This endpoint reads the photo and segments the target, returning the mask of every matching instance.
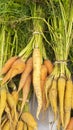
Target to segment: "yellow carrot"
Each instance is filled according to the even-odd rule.
[[[38,104],[37,112],[36,116],[38,120],[39,119],[39,115],[42,107],[42,96],[41,83],[41,57],[39,48],[35,48],[33,52],[33,80],[34,92],[35,92]]]
[[[72,80],[70,79],[68,79],[66,85],[65,99],[65,128],[66,128],[68,124],[70,119],[71,109],[71,105],[72,91]]]
[[[7,95],[7,100],[8,104],[10,107],[10,108],[14,110],[16,120],[17,120],[17,116],[16,107],[16,102],[14,102],[14,99],[12,95],[8,92]]]
[[[7,73],[7,71],[11,68],[12,64],[16,61],[18,57],[17,56],[13,56],[15,57],[12,57],[7,61],[2,69],[1,74],[3,74]]]
[[[57,80],[55,79],[53,79],[51,88],[49,92],[49,97],[52,109],[54,113],[54,118],[56,121],[57,117],[58,110],[57,105]]]
[[[22,89],[28,76],[31,72],[33,68],[33,61],[31,56],[28,60],[27,60],[25,69],[21,76],[20,82],[19,83],[18,92]]]
[[[65,89],[66,81],[64,77],[60,77],[58,80],[58,91],[59,103],[60,117],[60,121],[61,119],[62,126],[64,126],[64,100],[65,96],[64,98],[65,93]]]
[[[72,98],[71,105],[72,110],[73,108],[73,97],[73,96],[72,95]],[[72,94],[73,95],[73,84],[72,82]]]
[[[20,113],[22,113],[23,108],[26,102],[28,95],[30,91],[31,80],[31,76],[30,74],[27,78],[25,83],[23,87],[23,96],[22,100],[21,109]]]
[[[26,112],[24,113],[22,113],[21,118],[25,123],[28,123],[26,124],[32,127],[35,128],[37,127],[37,124],[34,118],[31,114],[32,113]]]
[[[53,78],[51,77],[47,77],[45,83],[45,87],[44,85],[45,89],[46,100],[47,104],[46,102],[46,108],[45,108],[46,110],[49,106],[49,102],[50,104],[49,99],[49,90],[50,90]]]

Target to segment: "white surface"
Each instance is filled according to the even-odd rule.
[[[38,130],[57,130],[57,124],[56,126],[57,122],[54,122],[54,118],[53,113],[50,107],[48,111],[47,109],[47,112],[44,113],[42,112],[39,117],[39,122],[37,119],[38,125]],[[33,114],[36,119],[35,115],[36,116],[37,105],[35,100],[36,99],[32,100],[30,106],[30,110],[32,114],[32,116]],[[34,106],[34,104],[35,104],[35,105]]]

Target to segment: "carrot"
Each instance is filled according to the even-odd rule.
[[[46,102],[45,89],[45,87],[44,87],[47,76],[47,69],[45,65],[42,65],[41,68],[41,84],[42,94],[43,106],[43,110],[45,108]]]
[[[49,93],[49,89],[50,90],[53,78],[52,77],[48,77],[46,78],[45,87],[44,85],[45,89],[46,100],[47,104],[46,102],[46,108],[45,108],[46,110],[49,106],[49,102],[50,104],[49,99],[49,95],[48,97]]]
[[[9,119],[4,125],[2,129],[3,130],[10,130],[10,124]]]
[[[31,56],[28,60],[27,60],[25,69],[21,76],[20,82],[19,83],[18,92],[21,90],[24,85],[26,80],[28,76],[31,72],[33,68],[33,61]]]
[[[73,80],[69,79],[68,78],[66,86],[65,99],[65,128],[66,128],[68,124],[70,119],[71,109],[71,105],[72,91],[72,81]]]
[[[26,102],[28,95],[30,91],[31,80],[31,76],[30,74],[27,78],[25,83],[23,87],[23,96],[21,108],[21,112],[19,113],[22,113],[23,108]]]
[[[6,100],[7,96],[6,93],[6,89],[4,85],[2,89],[1,87],[0,94],[0,124],[1,122],[1,118],[4,111],[6,104]]]
[[[42,96],[41,83],[41,58],[39,48],[35,48],[33,52],[33,81],[34,91],[36,95],[38,104],[37,112],[36,116],[38,120],[39,118],[38,117],[42,107]]]
[[[65,89],[66,81],[64,77],[60,77],[58,80],[58,90],[59,104],[60,115],[60,119],[61,121],[63,127],[64,125],[64,99]]]
[[[49,60],[44,60],[44,63],[47,68],[48,74],[52,74],[51,73],[53,70],[53,65],[51,61]]]
[[[21,121],[18,121],[17,128],[16,130],[23,130],[24,126],[24,125],[23,121],[19,120]]]
[[[36,128],[37,126],[37,124],[34,118],[31,114],[32,113],[26,112],[24,113],[22,113],[21,118],[26,124],[27,122],[27,126],[28,125],[31,127]]]
[[[14,110],[16,120],[17,120],[17,116],[16,107],[16,102],[14,102],[14,99],[12,95],[8,92],[7,95],[7,101],[10,108]]]
[[[49,92],[49,97],[52,109],[54,113],[54,118],[56,121],[58,109],[57,106],[57,80],[55,79],[53,79],[51,88]]]
[[[5,112],[6,112],[9,119],[10,123],[12,123],[12,119],[10,111],[10,109],[7,103],[6,102]]]
[[[66,130],[73,130],[73,118],[72,116],[67,126]]]
[[[18,74],[19,74],[23,72],[25,68],[25,64],[21,59],[17,59],[13,64],[11,68],[5,76],[2,81],[2,85],[6,83],[9,79],[11,79]]]
[[[16,61],[18,57],[16,56],[12,57],[5,63],[5,64],[1,71],[1,75],[2,74],[8,73],[6,72],[11,68],[12,64]]]

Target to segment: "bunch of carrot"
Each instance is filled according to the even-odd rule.
[[[57,14],[58,10],[58,8],[56,8],[54,2],[50,0],[51,1],[46,3],[49,4],[50,4],[53,13],[53,17],[49,21],[51,21],[51,24],[48,22],[48,28],[50,32],[52,48],[53,48],[55,56],[55,60],[53,72],[49,75],[46,81],[45,86],[45,90],[47,102],[47,106],[48,108],[50,103],[52,110],[54,113],[54,120],[57,120],[58,118],[58,129],[66,129],[67,126],[69,122],[71,114],[72,102],[72,94],[73,85],[71,77],[71,73],[68,68],[68,59],[70,48],[72,44],[71,38],[72,40],[73,17],[73,3],[71,6],[69,2],[68,3],[68,8],[66,8],[67,5],[65,6],[66,3],[65,2],[63,3],[59,0],[58,3],[60,11],[60,13],[59,15]],[[70,20],[70,21],[67,20],[71,19]]]

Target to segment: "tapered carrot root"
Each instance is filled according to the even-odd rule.
[[[49,60],[44,60],[44,63],[47,68],[48,74],[52,74],[51,73],[53,70],[53,65],[51,61]]]
[[[72,81],[73,80],[69,79],[68,78],[66,86],[65,99],[65,128],[66,128],[68,124],[70,119],[71,110],[71,106],[72,92]]]
[[[25,83],[23,87],[23,97],[22,102],[21,109],[20,113],[22,113],[23,108],[26,102],[28,95],[30,91],[31,80],[31,76],[30,74],[27,78]]]
[[[39,118],[38,117],[40,113],[42,106],[42,96],[41,83],[41,58],[39,48],[35,48],[33,52],[33,80],[34,92],[35,92],[38,104],[37,112],[36,116],[38,120]]]
[[[22,73],[21,78],[19,83],[18,92],[22,89],[28,76],[31,72],[33,68],[33,62],[32,57],[28,59],[26,63],[25,71]]]
[[[16,130],[23,130],[24,126],[24,125],[23,121],[18,121],[17,128]]]
[[[6,92],[6,88],[2,88],[0,91],[0,124],[1,122],[1,118],[5,108],[6,104],[6,97],[7,99]]]
[[[64,77],[60,77],[58,80],[58,90],[59,104],[60,115],[60,119],[61,121],[63,127],[64,125],[64,99],[65,91],[66,81]]]
[[[45,83],[47,76],[47,69],[45,65],[42,65],[41,68],[41,84],[42,94],[43,106],[42,106],[44,110],[46,105],[46,101],[45,88]]]
[[[57,113],[58,111],[57,104],[57,80],[55,79],[53,79],[51,88],[49,92],[49,97],[52,109],[54,113],[54,118],[56,121],[57,117]]]
[[[72,116],[67,126],[66,130],[73,130],[73,118]]]
[[[13,56],[15,57],[12,57],[7,61],[2,69],[1,74],[3,74],[7,73],[7,71],[11,68],[12,64],[16,61],[18,57],[17,56]]]
[[[26,113],[22,113],[21,118],[26,124],[27,122],[27,126],[28,125],[31,127],[36,128],[37,126],[37,124],[35,120],[32,115],[28,112],[24,112]]]

